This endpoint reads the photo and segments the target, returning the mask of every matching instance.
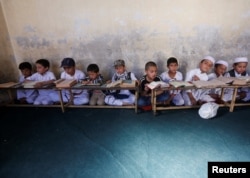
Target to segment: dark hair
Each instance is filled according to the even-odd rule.
[[[145,66],[145,70],[148,70],[149,67],[157,67],[156,63],[152,61],[150,61],[146,63]]]
[[[22,70],[27,69],[32,70],[32,65],[28,62],[23,62],[19,64],[19,69]]]
[[[219,67],[220,65],[224,65],[222,64],[215,64],[214,67],[215,68]]]
[[[99,72],[99,68],[97,64],[90,64],[87,68],[87,72],[91,71],[92,72],[98,73]]]
[[[36,64],[39,64],[46,68],[47,66],[49,69],[50,65],[50,64],[48,60],[46,59],[40,59],[36,61]]]
[[[172,63],[176,63],[178,66],[178,61],[175,57],[172,57],[168,58],[167,62],[167,66],[168,66]]]

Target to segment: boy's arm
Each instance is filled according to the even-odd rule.
[[[196,104],[196,101],[192,93],[193,92],[187,92],[189,98],[193,106],[194,105]]]

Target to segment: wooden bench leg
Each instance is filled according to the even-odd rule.
[[[60,99],[60,103],[63,114],[65,111],[63,100],[62,94],[62,90],[58,90]]]
[[[232,100],[230,106],[230,110],[228,111],[233,112],[235,104],[237,94],[238,88],[234,88],[234,90]]]
[[[138,113],[138,90],[135,90],[135,113]]]

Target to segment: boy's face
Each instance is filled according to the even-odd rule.
[[[236,72],[240,74],[246,71],[246,70],[248,63],[246,62],[240,62],[235,64],[234,63],[233,67]]]
[[[22,75],[26,78],[30,76],[31,76],[31,70],[27,68],[21,70]]]
[[[204,59],[200,64],[200,70],[205,73],[208,73],[211,69],[213,65],[213,64],[210,60]]]
[[[173,73],[177,73],[176,72],[178,68],[178,64],[176,63],[171,63],[167,66],[169,70],[169,71]]]
[[[126,69],[125,66],[121,65],[117,66],[115,66],[116,73],[119,74],[123,74],[124,73]]]
[[[74,66],[70,66],[70,67],[65,66],[64,68],[63,66],[64,71],[71,76],[73,76],[75,73],[75,67]]]
[[[226,72],[227,68],[225,65],[221,64],[217,66],[214,70],[214,72],[215,72],[217,76],[221,76],[222,75]]]
[[[148,78],[152,80],[154,80],[157,75],[157,67],[153,66],[151,66],[145,71]]]
[[[38,63],[36,63],[36,69],[39,74],[43,74],[48,71],[48,67],[44,67],[44,66]]]
[[[92,71],[89,71],[87,72],[90,79],[93,80],[94,80],[98,77],[99,73],[98,71],[97,73]]]

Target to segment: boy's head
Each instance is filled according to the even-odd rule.
[[[63,67],[64,71],[68,74],[72,76],[75,74],[75,62],[73,58],[64,58],[61,63],[61,67]]]
[[[178,69],[178,60],[176,58],[172,57],[170,57],[167,61],[167,66],[170,72],[176,73],[177,69]]]
[[[217,76],[221,76],[225,74],[224,73],[227,71],[228,65],[229,64],[225,61],[223,60],[219,60],[215,63],[214,68],[214,72],[215,72]]]
[[[157,66],[155,62],[151,61],[150,61],[146,63],[145,66],[145,72],[148,78],[152,80],[157,76]]]
[[[209,56],[205,56],[201,61],[199,66],[201,71],[205,73],[208,73],[210,71],[214,64],[215,60],[213,57]]]
[[[239,58],[235,58],[234,61],[233,67],[236,72],[240,74],[246,71],[246,70],[248,63],[248,59],[245,57],[237,57]]]
[[[48,60],[46,59],[40,59],[36,61],[36,69],[38,73],[43,74],[49,70],[50,64]]]
[[[97,78],[99,74],[99,68],[97,64],[90,64],[87,68],[87,72],[90,79],[93,80]]]
[[[117,74],[122,74],[126,71],[125,62],[124,60],[120,59],[115,61],[114,60],[114,65],[113,65],[115,68]]]
[[[19,64],[19,69],[24,77],[26,78],[30,76],[31,76],[32,70],[32,65],[28,62],[23,62]]]

